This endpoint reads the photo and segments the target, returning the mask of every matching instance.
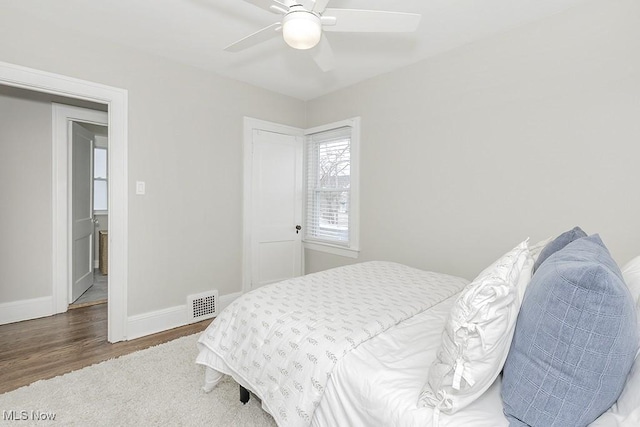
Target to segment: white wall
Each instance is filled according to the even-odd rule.
[[[51,295],[51,249],[52,245],[51,234],[51,139],[52,125],[50,104],[31,98],[21,98],[20,91],[0,89],[0,304],[21,300],[28,300]]]
[[[148,55],[98,39],[93,39],[10,10],[0,13],[0,60],[122,88],[129,90],[129,177],[131,181],[129,205],[128,314],[132,316],[186,304],[186,295],[216,288],[221,296],[241,291],[242,147],[242,120],[245,115],[300,127],[305,123],[304,103],[200,70]],[[50,212],[51,182],[42,182],[47,197],[39,198],[39,211]],[[133,189],[136,180],[146,181],[147,195],[137,197]],[[50,152],[41,162],[50,168]],[[43,251],[39,257],[50,258],[50,252]]]
[[[362,116],[361,175],[361,260],[395,260],[417,267],[473,277],[485,266],[526,237],[538,240],[561,232],[579,223],[589,233],[599,232],[619,264],[640,253],[640,167],[640,2],[631,0],[593,1],[536,23],[467,46],[309,102],[307,126],[314,126],[358,115]],[[306,263],[308,273],[352,261],[307,250]]]

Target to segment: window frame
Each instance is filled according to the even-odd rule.
[[[351,258],[358,258],[360,250],[359,231],[360,223],[360,116],[304,130],[305,141],[304,146],[304,158],[305,172],[304,176],[305,202],[303,208],[303,215],[305,227],[308,220],[308,195],[310,191],[309,186],[308,168],[309,144],[307,137],[313,134],[330,131],[345,127],[351,127],[350,148],[350,158],[349,223],[348,227],[349,235],[349,244],[345,245],[321,239],[308,238],[305,231],[302,239],[304,249],[308,249]]]

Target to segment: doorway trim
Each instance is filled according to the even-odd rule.
[[[253,130],[261,130],[293,136],[303,137],[305,133],[303,129],[262,120],[249,117],[244,117],[243,124],[243,234],[242,247],[243,251],[242,264],[242,292],[245,293],[251,290],[252,265],[251,261],[252,223],[251,218],[253,206],[252,205],[252,185],[253,157],[252,153],[253,139]],[[301,269],[304,273],[304,249],[302,249],[301,260]]]
[[[0,84],[30,90],[94,102],[107,105],[110,148],[108,153],[109,173],[109,244],[108,252],[109,262],[108,319],[108,342],[117,342],[126,339],[127,312],[128,228],[128,90],[122,89],[8,63],[0,61]],[[66,204],[68,200],[59,198],[57,183],[61,172],[56,162],[56,153],[52,153],[52,182],[53,239],[52,252],[52,314],[57,313],[61,303],[56,292],[57,284],[68,275],[67,252],[60,252],[60,246],[67,238],[67,226],[62,231],[58,225],[66,222],[66,218],[59,218],[60,204]]]

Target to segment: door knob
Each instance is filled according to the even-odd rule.
[[[296,225],[296,234],[298,234],[302,227],[300,225]]]

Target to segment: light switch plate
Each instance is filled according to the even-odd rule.
[[[144,181],[136,181],[136,194],[139,195],[144,195],[146,190],[146,185]]]

